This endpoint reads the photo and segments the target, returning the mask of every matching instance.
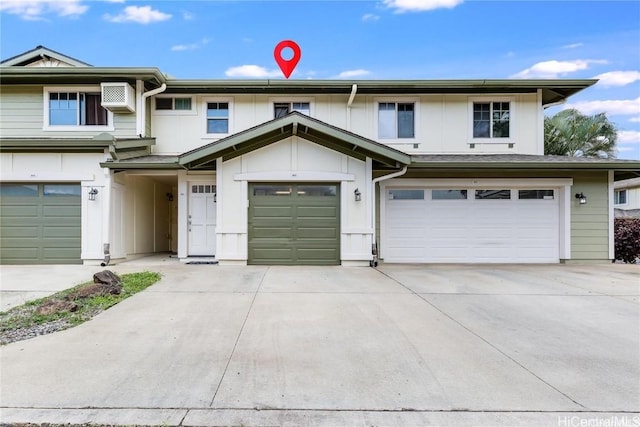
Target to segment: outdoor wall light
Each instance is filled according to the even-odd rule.
[[[94,201],[96,200],[96,196],[98,193],[98,189],[94,188],[91,188],[91,189],[88,194],[89,194],[89,199],[90,201]]]
[[[579,199],[579,204],[583,205],[587,203],[587,197],[581,192],[582,193],[577,193],[575,196],[576,199]]]
[[[355,201],[361,201],[361,193],[357,187],[354,191]]]

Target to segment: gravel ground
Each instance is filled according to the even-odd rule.
[[[76,326],[65,319],[61,319],[27,327],[19,328],[14,330],[0,331],[0,345],[5,345],[13,342],[20,341],[63,330],[74,326]],[[105,310],[97,309],[86,314],[85,322]],[[5,318],[0,317],[0,322]]]
[[[33,326],[28,328],[21,328],[8,331],[4,331],[0,333],[0,346],[14,342],[28,339],[47,334],[66,329],[72,326],[67,320],[58,320]]]

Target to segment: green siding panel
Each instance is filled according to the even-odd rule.
[[[572,188],[571,225],[571,259],[576,260],[609,260],[609,221],[614,220],[609,215],[608,208],[609,204],[608,183],[608,172],[594,172],[592,173],[582,173],[574,175],[574,183]],[[572,195],[583,192],[587,197],[587,204],[581,206]]]
[[[335,186],[335,194],[331,196],[321,196],[305,194],[297,187],[307,187],[314,184],[291,184],[291,193],[287,195],[257,196],[253,195],[254,183],[249,188],[250,197],[249,220],[249,264],[284,265],[336,265],[340,264],[339,197],[337,184],[317,184]],[[269,184],[258,184],[262,186]]]
[[[0,264],[73,264],[80,263],[81,239],[81,198],[76,196],[43,196],[43,185],[39,184],[37,197],[26,197],[4,196],[0,198]]]

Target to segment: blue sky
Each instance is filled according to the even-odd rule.
[[[302,57],[291,79],[367,79],[600,78],[600,83],[571,98],[566,105],[549,109],[550,115],[563,108],[574,107],[587,114],[605,112],[619,129],[618,158],[640,159],[640,1],[489,1],[469,0],[245,1],[190,0],[174,1],[1,0],[0,5],[0,57],[5,59],[41,45],[97,66],[152,66],[178,78],[284,78],[273,58],[273,49],[280,40],[295,40],[301,47]]]

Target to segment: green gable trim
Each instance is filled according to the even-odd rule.
[[[191,151],[180,155],[179,163],[189,169],[208,168],[213,168],[212,163],[218,158],[228,160],[250,152],[295,135],[299,136],[310,141],[358,159],[363,160],[368,157],[387,166],[396,167],[407,165],[411,162],[410,156],[404,153],[355,134],[330,125],[296,112],[292,112],[286,116],[265,123]]]
[[[95,152],[102,152],[111,145],[110,141],[91,139],[59,139],[43,138],[39,139],[25,138],[4,138],[0,140],[0,152]]]
[[[183,169],[183,167],[178,164],[178,156],[149,155],[133,158],[101,162],[100,166],[104,168],[108,168],[114,171],[119,171],[140,169],[169,170]]]

